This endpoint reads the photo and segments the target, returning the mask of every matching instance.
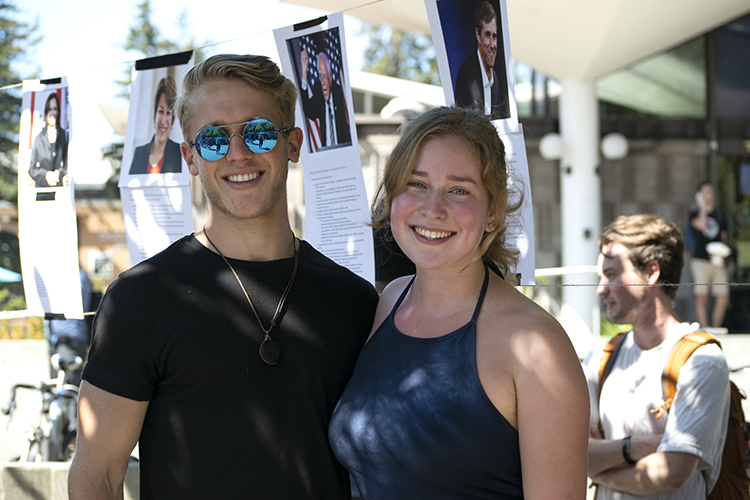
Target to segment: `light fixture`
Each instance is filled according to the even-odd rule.
[[[618,132],[612,132],[603,137],[601,144],[601,152],[605,159],[610,160],[621,160],[627,156],[629,149],[629,144],[627,138],[622,134]]]
[[[539,151],[541,156],[546,160],[558,160],[562,158],[563,152],[563,142],[561,136],[556,133],[548,133],[542,137],[539,143]]]

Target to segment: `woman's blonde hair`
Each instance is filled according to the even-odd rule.
[[[506,237],[513,218],[509,216],[518,211],[523,201],[523,191],[515,187],[509,191],[509,173],[505,158],[505,149],[497,131],[487,117],[473,109],[450,107],[439,107],[428,111],[406,125],[403,129],[399,140],[386,163],[383,179],[379,186],[372,208],[373,214],[373,227],[381,228],[390,224],[392,200],[405,188],[413,170],[421,147],[428,141],[437,137],[454,136],[467,139],[480,166],[482,182],[489,194],[489,206],[495,210],[494,229],[485,233],[480,244],[480,254],[485,263],[494,262],[508,281],[515,281],[513,273],[518,260],[519,250],[506,247]]]

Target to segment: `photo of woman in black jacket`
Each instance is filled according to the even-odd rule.
[[[35,181],[35,187],[58,187],[63,185],[63,180],[67,172],[67,166],[68,144],[67,133],[60,124],[60,102],[56,92],[52,92],[46,100],[44,112],[44,127],[34,140],[30,161],[29,174]]]

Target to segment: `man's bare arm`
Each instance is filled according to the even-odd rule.
[[[148,403],[131,400],[107,392],[83,381],[81,385],[79,400],[79,418],[76,451],[69,475],[68,488],[70,500],[123,500],[123,483],[129,461],[129,457],[139,438]]]
[[[677,452],[657,452],[639,460],[634,466],[614,468],[593,476],[593,481],[619,491],[642,496],[678,489],[689,480],[699,464],[699,458],[692,454]]]
[[[588,453],[588,476],[593,477],[610,469],[627,466],[624,457],[622,449],[622,439],[607,440],[598,438],[596,430],[594,428],[590,433]],[[654,435],[650,436],[631,436],[629,446],[629,455],[632,460],[637,461],[651,454],[655,453],[662,439],[662,435]]]

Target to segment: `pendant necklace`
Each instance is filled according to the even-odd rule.
[[[208,241],[222,258],[233,273],[243,292],[265,336],[259,348],[259,353],[262,360],[269,365],[274,365],[278,364],[282,357],[282,353],[280,344],[270,336],[270,332],[275,325],[283,307],[285,301],[292,287],[297,272],[299,260],[299,255],[296,244],[296,237],[293,236],[294,260],[294,268],[290,279],[285,290],[282,295],[268,329],[264,327],[258,314],[241,280],[233,267],[227,259],[213,242],[208,235],[205,227],[203,227],[204,233]]]

